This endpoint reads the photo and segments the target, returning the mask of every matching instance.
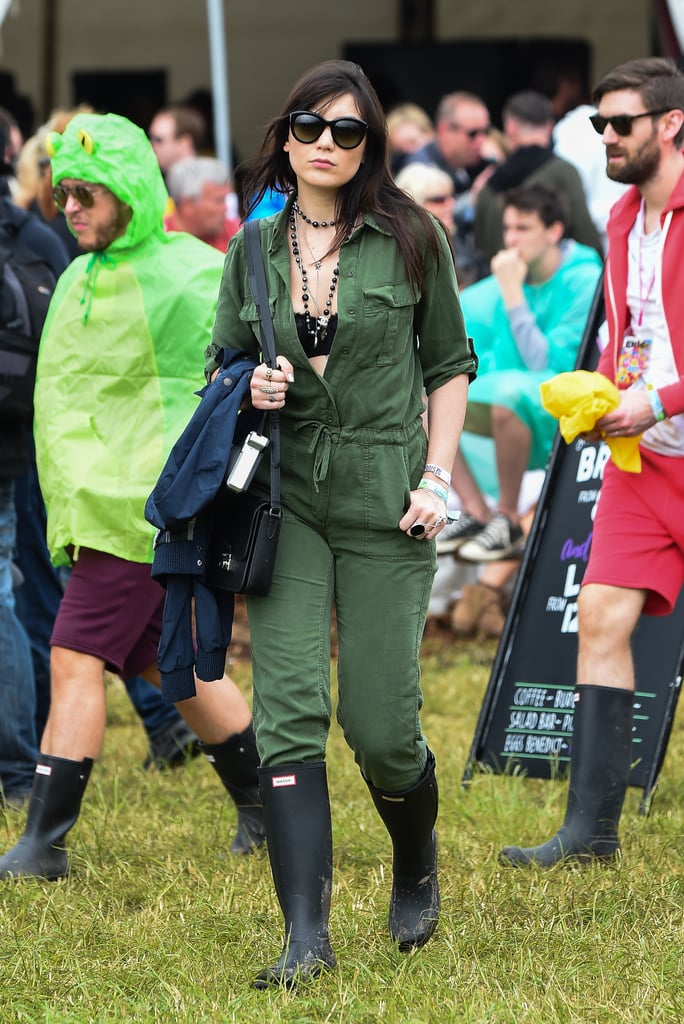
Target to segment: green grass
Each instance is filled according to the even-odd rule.
[[[279,956],[282,933],[266,855],[235,859],[228,852],[235,814],[210,768],[200,758],[177,772],[144,773],[145,737],[120,683],[108,685],[109,724],[103,757],[94,770],[79,822],[71,834],[72,876],[68,882],[0,884],[0,1023],[60,1024],[271,1022],[401,1022],[405,1024],[588,1024],[610,1022],[679,1024],[684,1018],[684,824],[682,723],[676,720],[658,791],[649,818],[638,816],[639,792],[630,789],[622,822],[623,860],[618,867],[516,871],[499,868],[496,854],[505,841],[539,841],[555,831],[564,811],[565,784],[477,774],[466,793],[460,785],[495,647],[432,641],[424,643],[424,727],[437,756],[441,799],[439,827],[443,916],[431,944],[406,957],[388,941],[386,926],[391,860],[389,842],[337,727],[332,732],[328,756],[335,845],[335,873],[331,933],[339,964],[337,971],[296,993],[254,991],[250,984],[256,972]],[[22,814],[0,812],[0,849],[21,834]],[[234,666],[234,678],[249,692],[249,671],[243,662]]]

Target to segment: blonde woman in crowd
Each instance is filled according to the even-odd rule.
[[[395,181],[399,188],[406,192],[421,206],[435,217],[445,227],[454,247],[458,285],[461,290],[487,274],[488,268],[486,263],[473,248],[469,241],[460,237],[455,220],[456,201],[453,182],[448,174],[435,165],[416,162],[408,164],[396,176]]]
[[[404,103],[392,109],[387,117],[387,141],[391,172],[395,176],[404,165],[408,156],[416,152],[433,139],[435,135],[433,122],[423,108],[414,103]]]

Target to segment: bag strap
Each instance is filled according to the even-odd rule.
[[[260,339],[264,360],[269,367],[276,368],[276,354],[274,330],[270,311],[258,220],[246,222],[244,229],[249,286],[257,309],[260,323]],[[271,460],[270,498],[272,511],[280,512],[280,430],[278,410],[269,410],[268,414]]]
[[[265,361],[270,368],[275,368],[276,355],[273,325],[269,306],[267,285],[260,239],[260,233],[258,221],[247,221],[244,227],[248,273],[250,289],[256,305],[261,327],[261,344]]]

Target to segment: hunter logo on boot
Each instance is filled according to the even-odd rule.
[[[272,782],[272,788],[280,788],[294,786],[297,784],[296,778],[296,774],[293,773],[285,775],[272,777],[271,784]]]

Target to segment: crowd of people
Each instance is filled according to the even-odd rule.
[[[0,777],[4,807],[27,810],[24,833],[0,859],[0,878],[64,878],[70,871],[65,838],[75,822],[106,728],[105,671],[121,676],[150,738],[150,763],[174,766],[203,751],[237,808],[236,854],[248,854],[265,842],[284,922],[282,952],[256,979],[255,987],[294,986],[336,966],[328,925],[333,865],[325,746],[331,722],[330,627],[335,613],[338,638],[338,720],[394,851],[388,933],[404,952],[426,944],[439,920],[437,766],[421,724],[419,650],[437,570],[465,570],[447,604],[455,634],[499,633],[557,424],[541,404],[539,385],[573,368],[606,257],[607,339],[597,370],[620,386],[616,407],[599,418],[588,437],[641,437],[642,472],[639,478],[608,464],[579,604],[579,658],[568,811],[560,832],[539,847],[506,847],[504,865],[614,858],[629,767],[634,679],[629,640],[641,614],[669,614],[684,583],[683,479],[676,460],[684,455],[684,359],[676,315],[683,183],[684,77],[671,60],[652,58],[622,64],[603,78],[589,103],[557,115],[547,95],[526,89],[507,99],[498,131],[483,98],[462,90],[443,97],[433,119],[413,103],[386,112],[362,69],[346,61],[327,61],[301,76],[268,126],[259,153],[239,167],[239,197],[225,165],[205,151],[206,129],[199,112],[181,104],[160,109],[146,131],[124,118],[83,108],[57,112],[29,140],[17,140],[11,114],[0,115],[0,230],[13,230],[48,265],[56,283],[40,338],[33,417],[18,423],[0,420]],[[253,709],[216,659],[207,654],[191,695],[165,704],[156,656],[163,628],[164,591],[150,574],[154,538],[143,508],[206,380],[207,394],[237,351],[253,362],[244,398],[254,410],[280,412],[283,521],[271,593],[247,598],[253,673]],[[277,351],[277,366],[260,362],[258,319],[247,281],[243,220],[258,217]],[[601,155],[609,188],[597,185],[595,166]],[[269,494],[266,462],[253,486]],[[567,143],[590,125],[582,147]]]
[[[478,378],[471,387],[464,431],[451,474],[452,501],[463,510],[458,522],[448,525],[438,539],[439,569],[431,613],[460,636],[499,636],[549,453],[557,424],[540,405],[539,384],[553,375],[573,368],[603,264],[605,227],[609,203],[594,202],[596,161],[602,159],[602,143],[586,118],[592,136],[585,144],[557,152],[554,132],[564,130],[572,112],[557,121],[551,99],[541,92],[527,90],[511,95],[502,108],[502,129],[496,129],[484,100],[468,92],[456,92],[441,98],[433,124],[411,104],[399,106],[388,116],[389,142],[397,183],[445,226],[453,245],[464,316],[479,358]],[[615,200],[624,186],[609,182]]]

